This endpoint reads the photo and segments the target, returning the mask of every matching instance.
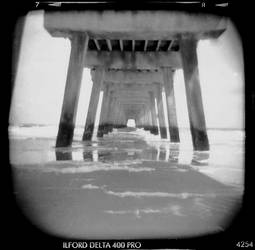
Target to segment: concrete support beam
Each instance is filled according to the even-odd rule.
[[[109,100],[107,109],[106,113],[105,122],[105,133],[111,132],[113,127],[113,122],[112,117],[114,105],[114,102],[113,91],[110,91],[109,89]]]
[[[112,47],[111,42],[109,39],[106,39],[107,44],[109,51],[112,51]]]
[[[140,111],[139,114],[140,120],[139,118],[140,127],[138,128],[144,128],[145,123],[144,118],[144,107],[142,106]]]
[[[142,107],[142,118],[143,126],[144,130],[148,130],[148,124],[146,110],[146,108],[143,104]]]
[[[102,85],[104,77],[105,70],[102,68],[96,68],[95,70],[91,72],[92,74],[92,80],[93,84],[92,89],[89,106],[87,115],[85,127],[83,135],[83,140],[91,140],[92,138],[94,128],[95,124],[96,113],[97,109],[98,102],[99,100],[100,90],[102,90]]]
[[[121,108],[121,125],[124,127],[126,127],[127,123],[127,117],[126,116],[123,108]]]
[[[124,51],[126,52],[116,51],[88,51],[86,59],[84,66],[90,68],[102,66],[101,67],[116,69],[122,69],[135,70],[139,69],[146,70],[153,70],[158,69],[161,67],[166,67],[181,68],[181,61],[180,57],[179,52],[174,51],[164,52],[159,51],[157,52],[130,52]]]
[[[148,107],[149,103],[148,101],[135,101],[132,103],[132,107],[130,108],[136,109],[136,108],[140,106],[138,105],[147,105]],[[130,102],[132,102],[132,100],[128,100],[126,101],[119,101],[117,102],[121,105],[129,106],[130,105],[131,107]]]
[[[144,99],[148,98],[148,91],[151,91],[146,89],[146,87],[143,91],[143,88],[140,88],[136,90],[135,89],[133,90],[118,89],[117,87],[115,92],[114,90],[114,94],[117,96],[122,96],[126,98],[134,98],[132,99],[139,98]]]
[[[110,97],[109,85],[106,85],[104,89],[103,99],[102,102],[102,107],[100,115],[99,124],[97,135],[98,137],[102,137],[104,134],[108,133],[108,124],[107,126],[106,121],[107,117],[106,116],[108,111],[109,105],[109,95]]]
[[[162,68],[163,78],[166,97],[167,110],[169,127],[170,139],[171,142],[180,142],[178,125],[177,120],[176,108],[175,99],[173,82],[173,78],[174,74],[171,68]]]
[[[161,40],[158,40],[156,50],[157,52],[159,49],[161,44]]]
[[[157,98],[158,114],[160,130],[160,134],[162,139],[167,139],[166,123],[165,120],[163,104],[162,95],[162,87],[159,85],[157,88]]]
[[[141,116],[139,115],[137,115],[135,120],[136,124],[136,128],[141,128],[142,127],[141,122]]]
[[[98,51],[102,50],[101,49],[99,44],[97,40],[98,39],[93,39]]]
[[[149,103],[145,104],[141,104],[140,106],[140,110],[139,114],[141,118],[141,127],[145,130],[151,131],[151,126],[152,126],[150,118],[150,116]]]
[[[71,145],[72,141],[75,124],[79,95],[84,63],[84,58],[85,60],[88,44],[89,37],[81,34],[73,34],[71,41],[71,50],[68,69],[65,90],[59,126],[56,143],[56,147],[62,147]]]
[[[148,40],[145,40],[144,46],[144,50],[146,53],[148,42]]]
[[[153,71],[155,72],[149,71],[141,72],[129,70],[125,70],[117,71],[111,70],[106,72],[105,77],[105,82],[117,83],[116,84],[116,86],[120,86],[128,88],[129,87],[133,89],[134,87],[137,88],[142,87],[142,86],[139,85],[144,85],[143,87],[150,87],[150,85],[154,82],[162,82],[162,73],[158,71],[158,72]]]
[[[152,126],[151,133],[156,135],[160,134],[159,133],[157,125],[157,119],[155,105],[155,100],[154,102],[155,98],[153,92],[148,93],[150,94],[150,101],[149,99],[150,103],[150,107],[152,119]]]
[[[170,51],[173,44],[174,40],[171,40],[168,46],[167,51]]]
[[[183,68],[185,82],[186,94],[191,132],[194,150],[204,151],[209,150],[209,145],[207,133],[203,106],[202,99],[199,76],[198,66],[197,51],[196,52],[197,46],[197,41],[191,37],[185,38],[180,39],[180,46]]]
[[[135,40],[132,40],[132,50],[134,53],[135,49]]]
[[[148,126],[147,122],[146,111],[146,106],[145,105],[141,105],[141,112],[142,116],[141,114],[142,118],[142,125],[145,130],[147,130],[147,124]]]
[[[117,128],[121,128],[126,126],[124,114],[124,112],[121,107],[120,103],[118,101],[116,97],[116,101],[115,114],[116,114],[114,122],[114,127]]]
[[[117,98],[115,97],[114,96],[111,109],[111,113],[110,120],[112,123],[112,128],[117,128],[118,120],[118,111],[117,102]]]
[[[128,103],[132,104],[131,102],[136,102],[134,103],[141,102],[148,102],[149,95],[146,93],[141,93],[141,95],[138,94],[140,93],[134,92],[133,91],[133,96],[131,91],[131,94],[124,95],[126,94],[122,92],[117,92],[119,91],[113,93],[114,97],[117,97],[119,100],[124,101],[126,102],[130,100],[131,101]]]
[[[143,96],[147,96],[147,92],[151,90],[151,88],[143,88],[138,85],[137,87],[131,88],[126,88],[121,86],[113,88],[110,90],[115,90],[115,93],[118,94],[128,96],[136,96],[140,95]]]
[[[114,120],[114,128],[118,128],[119,122],[119,114],[120,110],[117,103],[117,99],[115,102],[115,104],[114,111],[115,109],[114,115],[115,113]]]
[[[146,123],[147,128],[145,129],[149,130],[152,134],[153,132],[153,128],[152,130],[153,126],[152,119],[151,111],[149,105],[147,105],[145,106],[146,118],[147,122]]]
[[[141,121],[142,125],[141,123],[143,129],[144,128],[146,127],[146,120],[145,113],[145,109],[144,105],[142,105],[141,110]]]
[[[121,38],[119,41],[120,46],[120,50],[123,51],[123,42]]]

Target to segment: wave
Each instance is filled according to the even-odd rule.
[[[58,130],[58,125],[53,125],[33,124],[24,124],[20,125],[9,125],[8,130],[10,136],[39,137],[37,138],[44,137],[56,137]],[[243,138],[245,133],[243,129],[223,128],[208,128],[208,136],[218,139],[227,137],[229,139],[234,139]],[[114,138],[115,136],[124,137],[129,136],[127,137],[147,136],[149,135],[148,131],[144,131],[143,129],[139,129],[129,132],[118,132],[114,130],[110,137]],[[84,127],[80,125],[75,127],[74,135],[78,138],[83,134]],[[180,132],[184,134],[190,134],[189,128],[179,128]],[[156,137],[152,135],[153,138]]]
[[[65,174],[69,174],[86,173],[100,171],[122,171],[135,172],[154,171],[155,169],[156,168],[144,167],[131,167],[128,165],[133,165],[134,161],[109,164],[98,162],[85,164],[87,163],[81,162],[65,161],[65,163],[59,163],[60,167],[57,167],[55,161],[53,166],[52,167],[50,163],[46,164],[36,164],[28,165],[30,164],[22,165],[17,165],[16,167],[20,169],[21,168],[31,170],[36,170],[44,172],[52,172]],[[74,165],[73,167],[69,167],[71,165],[69,164]],[[15,163],[13,166],[15,167]],[[138,163],[137,161],[136,164]]]
[[[181,193],[177,193],[159,192],[133,192],[131,191],[119,192],[108,191],[105,193],[123,198],[128,197],[142,198],[140,197],[168,197],[186,199],[192,197],[216,197],[216,194],[214,193],[203,194],[199,193],[185,193],[187,192]]]
[[[129,210],[104,210],[105,213],[115,215],[122,215],[129,214],[133,215],[138,218],[141,218],[142,214],[168,214],[172,213],[173,215],[180,216],[186,216],[182,211],[182,207],[178,205],[170,205],[169,203],[169,206],[161,208],[148,208]]]

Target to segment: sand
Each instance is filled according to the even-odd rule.
[[[53,235],[84,239],[121,239],[174,237],[193,236],[223,231],[229,226],[242,205],[244,167],[242,163],[243,157],[242,138],[232,137],[228,134],[222,139],[222,131],[214,134],[215,141],[211,140],[211,152],[194,152],[184,144],[180,145],[146,139],[146,133],[129,130],[114,133],[97,142],[85,143],[76,140],[71,147],[58,149],[54,148],[54,138],[20,138],[10,137],[10,155],[14,179],[14,194],[23,212],[28,219],[42,230]]]

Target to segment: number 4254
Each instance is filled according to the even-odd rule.
[[[253,246],[253,241],[241,241],[237,242],[236,246],[239,247],[245,248],[246,246],[246,248],[249,247],[253,247],[254,245]]]

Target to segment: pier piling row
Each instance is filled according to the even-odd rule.
[[[94,133],[98,138],[110,132],[114,128],[120,128],[125,127],[129,119],[134,119],[137,128],[143,128],[160,137],[176,143],[180,142],[174,90],[174,74],[177,69],[183,70],[190,128],[194,150],[203,151],[209,150],[209,145],[200,83],[197,53],[197,45],[200,39],[216,39],[226,30],[226,22],[225,18],[201,14],[197,15],[171,11],[112,11],[108,10],[100,11],[93,10],[76,12],[44,12],[44,27],[54,37],[64,37],[69,39],[71,44],[71,50],[61,114],[56,142],[56,147],[64,147],[72,145],[83,67],[91,68],[91,78],[93,83],[82,140],[92,140]],[[102,102],[99,106],[100,93],[102,93]],[[99,120],[96,125],[96,117],[99,111]],[[166,112],[164,112],[164,101],[166,105]]]

